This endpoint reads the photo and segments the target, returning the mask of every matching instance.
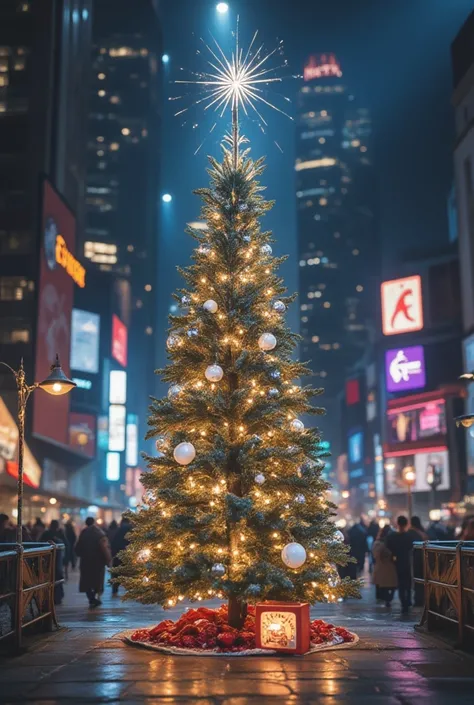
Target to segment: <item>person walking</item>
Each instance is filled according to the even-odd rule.
[[[390,607],[398,582],[396,569],[392,554],[385,541],[392,531],[390,525],[386,525],[381,529],[373,545],[372,552],[374,560],[373,576],[373,580],[377,590],[376,595],[385,601],[386,607]]]
[[[397,518],[397,523],[398,531],[392,533],[387,536],[386,543],[393,556],[395,563],[399,596],[402,608],[402,614],[407,614],[412,604],[411,592],[412,586],[412,554],[413,540],[408,531],[408,520],[405,516],[401,515]]]
[[[37,517],[32,529],[31,536],[33,542],[38,542],[40,539],[46,528],[44,523],[39,516]]]
[[[103,531],[95,524],[95,519],[89,516],[86,520],[86,527],[81,533],[75,548],[76,555],[80,558],[80,576],[79,591],[86,594],[91,608],[95,608],[101,604],[100,596],[104,590],[105,568],[111,564],[111,556],[109,544],[107,537]]]
[[[362,517],[359,522],[351,527],[348,533],[350,548],[350,555],[356,559],[357,563],[357,572],[359,575],[363,571],[368,548],[367,543],[367,531]]]
[[[55,579],[56,579],[54,589],[54,601],[55,605],[60,605],[64,597],[64,587],[62,581],[66,564],[66,557],[68,549],[68,542],[64,530],[61,528],[58,520],[52,520],[48,529],[44,531],[39,540],[41,541],[64,545],[63,551],[56,551]]]
[[[68,569],[70,563],[73,570],[74,570],[76,566],[76,561],[75,546],[77,541],[77,537],[73,522],[70,518],[65,525],[65,532],[68,543],[68,549],[66,559],[66,572]]]
[[[461,535],[460,539],[463,541],[474,541],[474,518],[471,518],[467,523]]]
[[[111,544],[113,560],[113,567],[118,567],[120,564],[120,560],[117,555],[128,546],[129,541],[127,536],[132,527],[131,523],[127,516],[123,516],[121,520],[120,525]],[[112,595],[118,595],[119,588],[119,584],[115,578],[112,583]]]
[[[428,541],[429,538],[418,516],[412,516],[410,522],[410,528],[408,532],[413,542]],[[414,577],[420,578],[424,578],[424,563],[423,552],[419,550],[413,550],[413,567]],[[414,582],[414,601],[415,607],[422,607],[424,604],[425,589],[423,583]]]
[[[113,542],[114,539],[119,529],[119,525],[115,519],[110,522],[106,532],[109,542],[110,546],[112,546]]]

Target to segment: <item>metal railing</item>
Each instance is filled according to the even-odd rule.
[[[424,608],[419,627],[423,626],[430,632],[441,632],[450,627],[455,627],[457,632],[457,645],[464,646],[474,643],[474,541],[439,541],[428,541],[414,544],[414,577],[415,585],[424,585]]]
[[[24,630],[34,624],[42,622],[45,630],[49,631],[58,626],[55,609],[55,590],[62,589],[63,580],[61,571],[56,568],[62,564],[64,544],[26,543],[20,544],[3,542],[0,546],[0,646],[4,640],[13,640],[15,650],[21,650]]]

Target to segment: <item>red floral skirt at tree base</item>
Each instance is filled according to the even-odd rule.
[[[239,630],[228,625],[227,605],[223,605],[217,609],[211,609],[204,607],[188,610],[175,623],[171,620],[164,620],[152,629],[140,629],[131,634],[131,640],[135,642],[144,642],[161,646],[222,652],[235,652],[255,649],[255,607],[249,605],[247,616],[243,628]],[[310,625],[311,633],[311,645],[316,646],[334,643],[335,640],[348,643],[354,641],[354,637],[347,629],[340,627],[336,627],[321,620],[313,620]]]

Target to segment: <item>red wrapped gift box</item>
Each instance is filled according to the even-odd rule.
[[[310,650],[310,607],[308,603],[275,602],[260,603],[256,605],[256,648],[276,650],[287,653],[304,654]]]

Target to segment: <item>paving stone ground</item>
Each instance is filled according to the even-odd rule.
[[[302,657],[290,656],[280,657],[226,658],[173,657],[124,645],[117,635],[124,630],[156,623],[164,617],[160,608],[128,603],[112,598],[108,588],[101,609],[89,610],[84,596],[77,593],[77,574],[73,574],[66,588],[66,599],[58,611],[63,630],[28,642],[28,651],[20,656],[0,659],[0,703],[53,705],[72,703],[104,703],[172,705],[261,705],[268,702],[274,705],[298,704],[401,705],[474,705],[474,658],[452,649],[445,644],[414,631],[413,626],[419,615],[415,613],[409,618],[402,618],[397,603],[390,614],[384,606],[375,605],[372,587],[366,587],[362,601],[350,601],[341,605],[320,605],[313,608],[312,615],[345,626],[359,634],[361,643],[349,650],[328,652]],[[179,615],[177,611],[165,613],[174,619]]]

